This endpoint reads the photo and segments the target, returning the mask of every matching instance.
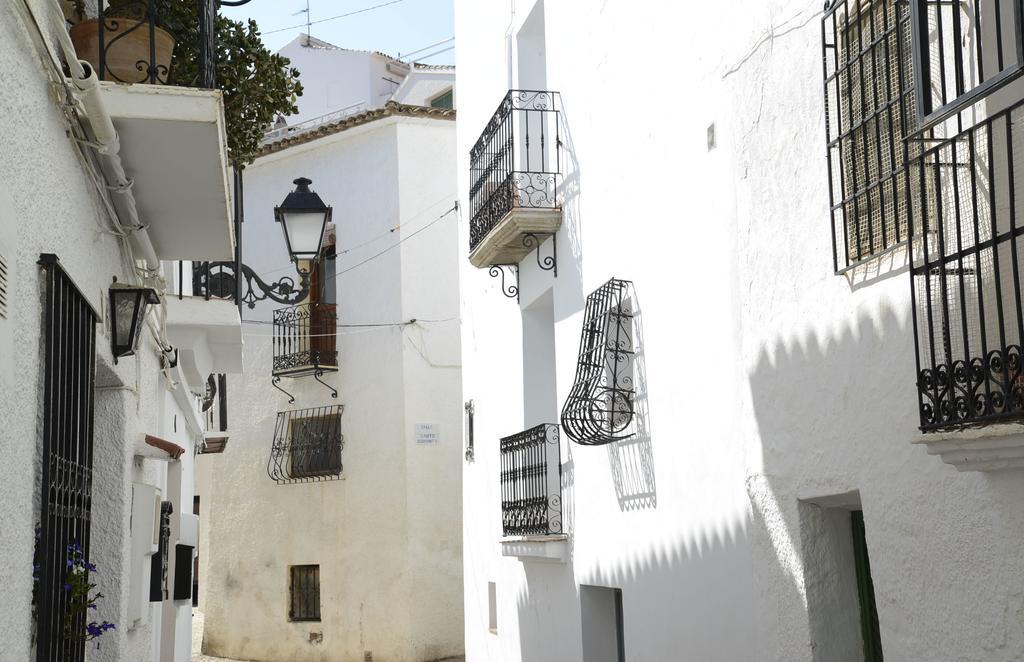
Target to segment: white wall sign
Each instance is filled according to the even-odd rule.
[[[414,424],[415,440],[417,444],[438,444],[440,439],[438,428],[438,424]]]

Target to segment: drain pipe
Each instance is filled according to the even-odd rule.
[[[89,63],[79,59],[65,27],[57,18],[64,15],[55,0],[49,13],[56,24],[52,31],[55,35],[71,73],[71,81],[84,108],[87,123],[104,177],[108,184],[115,209],[134,251],[145,263],[146,269],[152,274],[159,274],[160,264],[148,232],[139,217],[136,203],[132,190],[132,181],[125,172],[119,154],[120,145],[118,135],[101,96],[98,77]]]

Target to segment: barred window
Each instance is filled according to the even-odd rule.
[[[340,414],[335,414],[295,418],[291,420],[290,473],[293,478],[307,478],[340,474],[342,470],[340,436]]]
[[[290,566],[289,615],[289,621],[321,621],[319,565]]]
[[[897,0],[835,0],[823,19],[825,98],[829,182],[835,270],[839,272],[859,262],[878,255],[908,239],[911,197],[918,195],[909,172],[904,166],[915,156],[913,142],[906,141],[916,124],[910,13],[909,3]]]

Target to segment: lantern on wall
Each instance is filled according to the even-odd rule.
[[[132,355],[137,351],[142,328],[150,305],[159,303],[159,297],[154,289],[132,286],[118,283],[116,277],[109,290],[111,325],[111,350],[116,364],[117,358]]]
[[[332,208],[324,204],[319,195],[309,189],[312,180],[303,177],[293,180],[296,190],[288,194],[280,206],[275,207],[275,220],[282,225],[288,250],[293,260],[316,260],[321,250],[327,225],[331,220]]]

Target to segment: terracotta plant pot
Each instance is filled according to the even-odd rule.
[[[155,48],[155,81],[151,81],[148,66],[150,59],[150,28],[147,23],[139,24],[136,19],[106,16],[105,21],[104,40],[107,48],[105,56],[105,72],[99,77],[104,80],[127,83],[166,83],[176,40],[169,32],[158,27],[153,28]],[[87,61],[99,72],[99,20],[91,19],[80,23],[71,28],[70,35],[78,56]]]

